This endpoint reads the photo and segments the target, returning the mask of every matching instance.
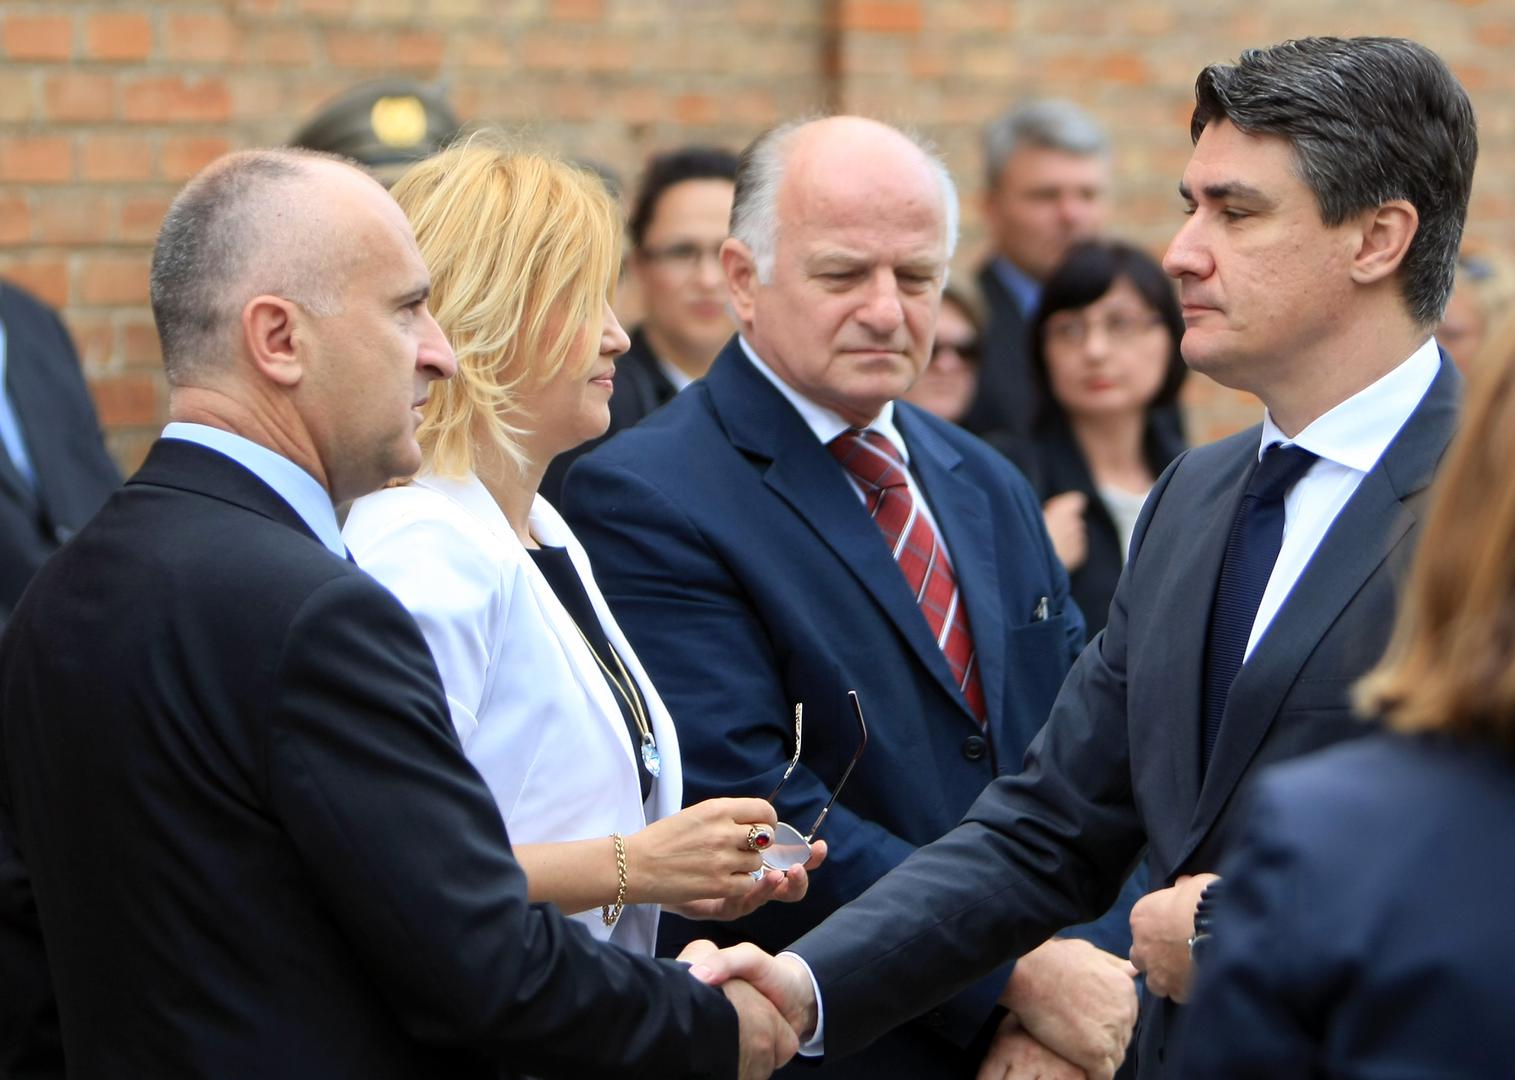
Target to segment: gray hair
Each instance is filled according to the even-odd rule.
[[[1190,136],[1197,142],[1207,124],[1224,118],[1246,134],[1279,136],[1291,142],[1298,175],[1315,196],[1324,225],[1337,226],[1354,214],[1403,198],[1415,207],[1421,221],[1402,262],[1402,290],[1409,313],[1421,325],[1430,326],[1440,319],[1451,291],[1478,149],[1475,117],[1468,96],[1442,60],[1427,47],[1405,39],[1378,37],[1342,38],[1315,37],[1244,52],[1238,63],[1209,65],[1198,76]]]
[[[150,271],[150,299],[169,383],[174,386],[215,365],[230,346],[229,337],[247,300],[259,294],[282,295],[317,315],[336,314],[331,245],[309,234],[311,213],[297,209],[306,195],[299,190],[310,174],[311,160],[346,161],[333,155],[295,149],[241,151],[217,163],[192,180],[173,201],[158,234]]]
[[[996,188],[1006,164],[1017,151],[1027,146],[1060,151],[1075,155],[1108,158],[1111,152],[1110,140],[1104,128],[1086,111],[1072,102],[1058,99],[1046,99],[1026,102],[1007,111],[984,126],[982,139],[988,189]]]
[[[792,137],[802,128],[825,117],[812,116],[785,122],[761,134],[741,152],[737,168],[730,229],[731,236],[746,245],[751,253],[759,282],[766,284],[771,282],[776,255],[778,225],[777,202]],[[901,134],[919,150],[936,178],[943,198],[946,239],[946,258],[950,260],[958,240],[960,211],[956,186],[944,162],[929,143],[913,132],[900,130]]]

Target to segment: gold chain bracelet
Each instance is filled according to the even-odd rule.
[[[614,906],[602,905],[602,920],[607,927],[613,927],[621,916],[627,893],[628,881],[625,843],[620,833],[612,833],[617,864],[618,888]]]

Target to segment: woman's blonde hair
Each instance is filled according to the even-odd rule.
[[[1515,484],[1510,481],[1515,459],[1515,342],[1512,338],[1502,356],[1473,372],[1461,427],[1446,456],[1393,637],[1384,660],[1357,686],[1357,703],[1366,712],[1380,714],[1391,728],[1407,732],[1437,731],[1490,741],[1515,752]]]
[[[544,152],[510,149],[498,134],[484,134],[417,164],[391,190],[410,221],[431,276],[430,308],[455,350],[458,371],[453,379],[433,384],[417,436],[431,470],[459,477],[474,467],[477,438],[491,439],[518,467],[528,464],[521,442],[526,395],[565,368],[587,371],[598,352],[598,335],[584,335],[584,328],[598,326],[602,307],[611,294],[620,261],[618,209],[599,177]]]

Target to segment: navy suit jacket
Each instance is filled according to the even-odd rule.
[[[1266,634],[1236,677],[1208,771],[1201,777],[1201,688],[1207,625],[1229,526],[1257,460],[1259,428],[1182,454],[1156,483],[1140,518],[1106,629],[1079,657],[1020,775],[1001,779],[981,796],[962,825],[908,861],[854,904],[794,945],[814,969],[825,1001],[827,1052],[861,1046],[1006,956],[1020,956],[1061,927],[1104,910],[1144,842],[1152,888],[1163,888],[1180,875],[1216,870],[1235,843],[1237,792],[1262,767],[1371,731],[1354,717],[1349,697],[1350,686],[1378,660],[1394,621],[1397,593],[1424,516],[1429,484],[1455,426],[1462,381],[1446,357],[1427,394],[1335,520]],[[1181,1038],[1182,1007],[1144,994],[1138,1039],[1140,1076],[1170,1076]]]
[[[73,344],[57,315],[36,299],[7,283],[0,283],[0,322],[5,326],[5,391],[18,417],[36,479],[35,491],[23,478],[0,446],[0,628],[5,622],[35,570],[98,509],[120,482],[120,475],[106,450]]]
[[[1215,937],[1199,973],[1189,1017],[1183,1075],[1194,1079],[1285,1080],[1420,1077],[1472,1080],[1515,1076],[1515,1040],[1510,1031],[1510,972],[1515,969],[1515,934],[1510,933],[1510,902],[1515,893],[1515,764],[1504,750],[1486,743],[1380,735],[1271,770],[1260,781],[1239,849],[1222,866],[1228,884],[1215,918]]]
[[[859,742],[846,691],[856,688],[871,729],[868,748],[821,831],[831,852],[799,905],[771,904],[734,924],[698,924],[665,917],[664,946],[698,935],[781,948],[955,823],[996,773],[1016,771],[1084,637],[1082,619],[1068,599],[1067,579],[1046,537],[1038,503],[1014,467],[979,441],[907,404],[896,404],[896,422],[949,550],[968,612],[990,715],[985,739],[881,534],[838,464],[784,397],[754,368],[733,339],[706,377],[649,418],[580,461],[568,477],[564,512],[592,557],[603,590],[675,719],[684,759],[686,800],[770,793],[793,751],[793,705],[804,702],[803,757],[776,802],[781,819],[808,829]],[[979,1061],[956,1056],[989,1016],[1007,974],[1003,969],[880,1048],[870,1061],[841,1064],[861,1072],[891,1067],[892,1074],[971,1075]],[[1045,596],[1050,618],[1034,617]]]
[[[138,472],[35,578],[0,647],[0,1075],[92,1077],[492,1077],[506,1074],[681,1076],[736,1075],[736,1014],[676,965],[601,946],[547,905],[531,905],[492,793],[461,753],[431,654],[414,620],[383,586],[323,546],[277,494],[229,457],[184,441],[161,440]],[[63,1061],[36,976],[39,955],[56,991]]]

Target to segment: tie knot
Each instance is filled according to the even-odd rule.
[[[1260,463],[1248,483],[1247,494],[1264,501],[1281,500],[1296,481],[1300,479],[1317,458],[1316,454],[1297,446],[1287,446],[1275,443],[1266,450]]]
[[[884,436],[872,430],[858,431],[854,429],[843,433],[832,441],[828,448],[835,459],[862,484],[869,488],[878,489],[907,486],[902,459],[896,447]]]

